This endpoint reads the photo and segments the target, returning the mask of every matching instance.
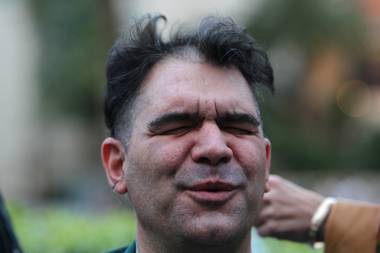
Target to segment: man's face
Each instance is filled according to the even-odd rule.
[[[210,244],[216,243],[246,234],[250,229],[259,211],[270,162],[270,145],[268,140],[264,138],[259,126],[256,104],[246,81],[238,70],[233,68],[221,68],[209,64],[189,62],[169,58],[157,64],[143,82],[141,92],[135,103],[131,136],[123,163],[124,177],[130,198],[135,208],[140,230],[163,236],[173,236]]]

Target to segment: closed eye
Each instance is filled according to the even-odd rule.
[[[155,119],[148,124],[148,128],[151,133],[158,135],[173,135],[182,134],[186,133],[198,125],[199,119],[198,115],[193,113],[171,112],[173,113],[168,113],[160,116]]]
[[[222,127],[221,129],[226,132],[236,135],[253,135],[257,134],[258,130],[256,129],[250,129],[241,127],[227,126],[226,127]]]
[[[157,134],[162,135],[173,135],[184,134],[190,131],[193,127],[192,125],[182,125],[178,126],[165,126],[157,131]]]
[[[251,114],[243,113],[226,113],[217,119],[218,127],[219,125],[220,129],[228,133],[230,133],[236,135],[257,135],[259,132],[260,121],[257,118],[257,117]]]

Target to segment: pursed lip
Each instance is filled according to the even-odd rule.
[[[185,189],[185,192],[195,201],[201,204],[210,205],[218,205],[223,204],[229,201],[235,194],[237,192],[238,186],[232,184],[228,182],[216,180],[207,180],[195,183]]]

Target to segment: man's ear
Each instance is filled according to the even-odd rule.
[[[266,182],[265,186],[265,190],[266,192],[269,191],[268,184],[267,184],[269,177],[270,173],[271,161],[271,143],[269,139],[265,138],[264,137],[265,145],[266,158],[265,167],[265,182]]]
[[[128,190],[126,181],[124,168],[125,156],[125,151],[123,146],[121,142],[115,138],[107,137],[103,142],[101,146],[101,155],[103,164],[107,177],[108,181],[110,185],[116,193],[121,194],[125,194]]]

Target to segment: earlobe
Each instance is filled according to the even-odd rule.
[[[125,157],[125,153],[124,148],[121,142],[115,138],[107,137],[103,142],[101,146],[101,155],[104,169],[106,173],[108,181],[110,185],[116,193],[120,194],[124,194],[128,191],[126,182],[125,177],[124,165]]]

